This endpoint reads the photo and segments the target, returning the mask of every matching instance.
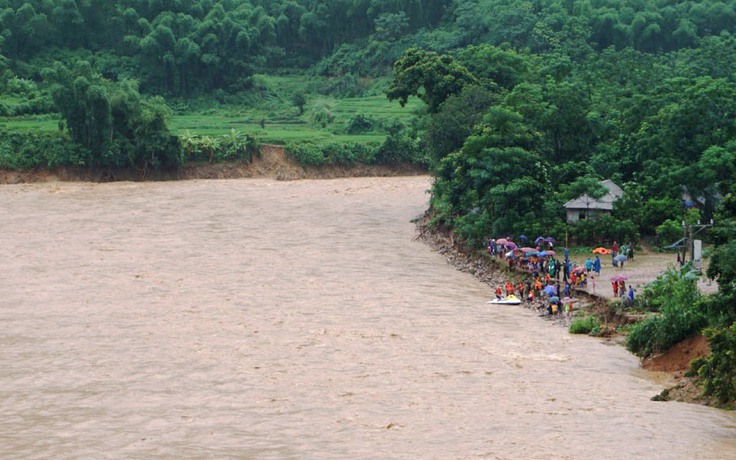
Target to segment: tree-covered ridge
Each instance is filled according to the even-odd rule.
[[[630,48],[648,52],[664,52],[698,46],[703,38],[734,30],[736,1],[664,1],[650,2],[611,0],[606,1],[446,0],[213,0],[194,1],[172,0],[127,0],[112,2],[101,0],[46,0],[35,2],[0,0],[0,53],[11,67],[19,71],[21,62],[52,59],[63,51],[99,53],[97,69],[113,78],[137,78],[146,91],[182,95],[219,88],[237,89],[256,70],[287,65],[304,67],[331,56],[321,70],[328,74],[342,73],[371,74],[384,72],[400,51],[411,45],[442,52],[480,43],[505,44],[534,53],[561,52],[576,62],[594,50]]]
[[[455,21],[465,33],[467,42],[485,41],[496,44],[506,42],[518,47],[527,47],[537,52],[544,52],[555,48],[562,37],[583,36],[599,50],[612,46],[619,48],[629,47],[648,52],[668,51],[695,45],[698,39],[710,35],[717,35],[723,31],[733,31],[735,2],[706,1],[662,1],[610,0],[547,1],[535,2],[530,1],[458,0],[453,3]]]
[[[38,58],[50,59],[49,53],[61,50],[110,53],[116,57],[100,64],[100,70],[115,78],[133,77],[138,79],[151,91],[182,95],[215,88],[235,88],[257,69],[280,66],[285,60],[306,66],[333,51],[340,44],[374,35],[385,40],[436,24],[445,12],[446,1],[416,0],[402,2],[388,1],[261,1],[227,0],[223,1],[129,0],[114,2],[99,0],[49,0],[34,2],[3,0],[0,4],[0,52],[10,63]]]

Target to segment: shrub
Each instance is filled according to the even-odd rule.
[[[593,316],[586,316],[586,317],[575,319],[571,324],[568,329],[569,333],[574,334],[590,334],[595,331],[600,329],[600,325],[598,319]]]
[[[657,353],[665,351],[681,341],[697,333],[708,323],[701,305],[701,295],[696,284],[697,279],[687,270],[677,270],[670,268],[653,282],[646,286],[644,292],[639,298],[639,303],[646,309],[660,312],[633,326],[627,338],[627,348],[634,354],[645,357]]]
[[[708,356],[693,361],[688,375],[692,376],[697,375],[702,379],[703,387],[703,394],[711,396],[715,396],[720,404],[725,404],[736,401],[736,322],[727,328],[709,328],[704,331],[704,335],[708,340],[711,352]]]
[[[598,244],[602,241],[639,241],[639,235],[637,226],[629,220],[623,220],[608,216],[598,218],[581,220],[572,225],[570,229],[573,236],[577,244],[590,244],[588,245]]]
[[[231,133],[217,137],[202,135],[193,135],[189,132],[179,137],[183,150],[184,159],[187,161],[206,161],[210,163],[225,161],[241,160],[247,162],[251,162],[254,153],[259,152],[259,144],[256,138],[231,129]]]
[[[82,147],[71,142],[65,134],[59,132],[47,133],[40,133],[5,131],[0,131],[0,168],[15,170],[25,170],[35,168],[45,168],[49,169],[63,165],[83,165],[87,163],[90,154]]]
[[[412,129],[405,127],[399,122],[389,122],[387,128],[389,134],[376,153],[376,162],[383,164],[393,164],[406,162],[423,165],[427,165],[429,161],[427,155],[420,147],[420,143],[416,138],[415,134]]]
[[[21,103],[15,106],[12,112],[14,116],[33,115],[53,113],[56,109],[53,102],[50,97],[42,97],[40,98],[32,99]]]
[[[325,99],[317,99],[311,102],[310,114],[311,122],[323,128],[324,128],[335,120],[334,108],[334,104],[332,101]]]
[[[369,132],[374,128],[375,121],[371,117],[361,114],[356,114],[351,117],[348,121],[346,127],[346,133],[351,134],[357,134]]]
[[[658,240],[662,246],[668,245],[674,242],[683,236],[683,230],[681,224],[672,220],[668,219],[663,223],[656,228],[656,236]]]
[[[376,147],[372,145],[353,143],[332,143],[321,145],[304,143],[298,144],[288,144],[286,148],[287,153],[296,159],[303,166],[338,165],[371,164],[376,163]]]
[[[326,163],[326,159],[320,146],[313,144],[304,143],[300,144],[295,144],[291,143],[286,146],[287,153],[293,157],[303,166],[311,165],[316,166],[322,165]]]

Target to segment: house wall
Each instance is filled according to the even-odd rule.
[[[586,209],[573,208],[566,210],[566,221],[569,223],[577,222],[579,220],[581,215],[584,216],[586,215]],[[612,213],[606,210],[592,209],[588,209],[587,212],[588,219],[593,219],[609,215]]]

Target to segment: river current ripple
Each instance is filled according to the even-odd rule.
[[[414,219],[428,207],[428,177],[280,181],[262,179],[99,184],[57,183],[0,186],[0,459],[96,458],[390,459],[567,458],[736,458],[736,419],[731,413],[695,405],[649,401],[663,388],[661,382],[639,369],[637,359],[620,347],[594,338],[574,336],[523,308],[488,306],[489,288],[447,264],[442,256],[415,239]]]

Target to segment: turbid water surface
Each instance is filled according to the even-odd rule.
[[[427,208],[429,178],[411,177],[280,182],[264,179],[102,184],[60,183],[0,186],[0,459],[206,458],[269,459],[589,459],[622,458],[713,459],[736,458],[736,419],[732,413],[690,404],[651,402],[663,384],[638,368],[638,360],[619,346],[584,336],[573,336],[524,308],[488,306],[489,288],[447,264],[442,256],[415,239],[413,220]]]

